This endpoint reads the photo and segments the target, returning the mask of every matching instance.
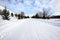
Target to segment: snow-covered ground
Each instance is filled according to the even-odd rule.
[[[60,20],[59,22],[60,18],[59,20],[55,20],[54,18],[54,20],[50,19],[51,20],[38,19],[22,19],[18,20],[14,18],[12,18],[12,19],[8,21],[6,20],[0,20],[0,26],[1,24],[0,29],[0,40],[60,40],[60,26],[57,24],[60,24]],[[13,19],[14,19],[14,20],[13,21]],[[54,24],[55,24],[55,25],[54,26]]]

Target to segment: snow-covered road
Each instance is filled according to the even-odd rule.
[[[21,21],[14,22],[10,24],[7,25],[6,23],[6,26],[10,26],[5,30],[2,31],[4,32],[0,32],[0,40],[60,40],[60,27],[52,25],[41,20],[40,21],[36,19],[24,19],[22,23],[21,22]],[[12,26],[12,27],[11,28],[11,26]]]

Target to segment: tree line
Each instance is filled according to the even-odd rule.
[[[3,20],[10,20],[10,16],[13,17],[15,16],[18,20],[19,19],[29,18],[29,16],[25,16],[25,13],[23,12],[20,13],[22,14],[14,13],[16,14],[12,13],[10,13],[6,8],[2,10],[0,10],[0,15],[1,15]]]
[[[15,13],[10,13],[6,8],[2,10],[0,10],[0,14],[2,17],[2,19],[6,20],[10,20],[10,15],[12,17],[16,17],[18,19],[30,18],[29,16],[25,16],[25,13],[23,12],[19,13],[21,14]],[[56,18],[60,18],[60,15],[55,16],[51,16],[51,14],[49,14],[49,9],[47,12],[44,8],[43,11],[44,12],[37,12],[35,15],[31,16],[31,18],[35,18],[44,19],[50,19],[53,18],[51,19]]]
[[[35,18],[44,19],[50,19],[59,18],[60,20],[60,15],[52,15],[51,17],[51,12],[49,15],[49,11],[51,10],[47,10],[47,12],[44,8],[43,10],[43,13],[39,12],[32,16],[31,18]]]

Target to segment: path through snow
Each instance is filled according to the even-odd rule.
[[[2,34],[0,36],[1,37],[0,40],[60,40],[60,27],[55,26],[48,23],[42,21],[42,20],[39,21],[36,19],[37,20],[33,19],[25,19],[25,21],[20,24],[20,21],[16,22],[15,22],[11,24],[8,25],[13,27],[10,28],[10,26],[8,30],[8,27],[5,31],[4,29],[4,33],[3,31]],[[15,25],[11,25],[13,24],[14,24]],[[18,24],[18,22],[19,22],[19,23]]]

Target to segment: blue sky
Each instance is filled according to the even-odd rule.
[[[57,14],[57,13],[60,14],[59,12],[60,12],[59,10],[60,10],[59,8],[60,8],[59,6],[60,6],[60,5],[57,5],[58,4],[60,3],[60,1],[59,0],[0,0],[0,5],[3,6],[6,4],[7,9],[11,10],[12,11],[16,13],[20,13],[21,11],[25,12],[26,14],[35,14],[37,12],[44,9],[43,8],[47,9],[47,10],[50,9],[50,12],[49,13],[54,13]],[[56,5],[57,5],[57,6]]]

